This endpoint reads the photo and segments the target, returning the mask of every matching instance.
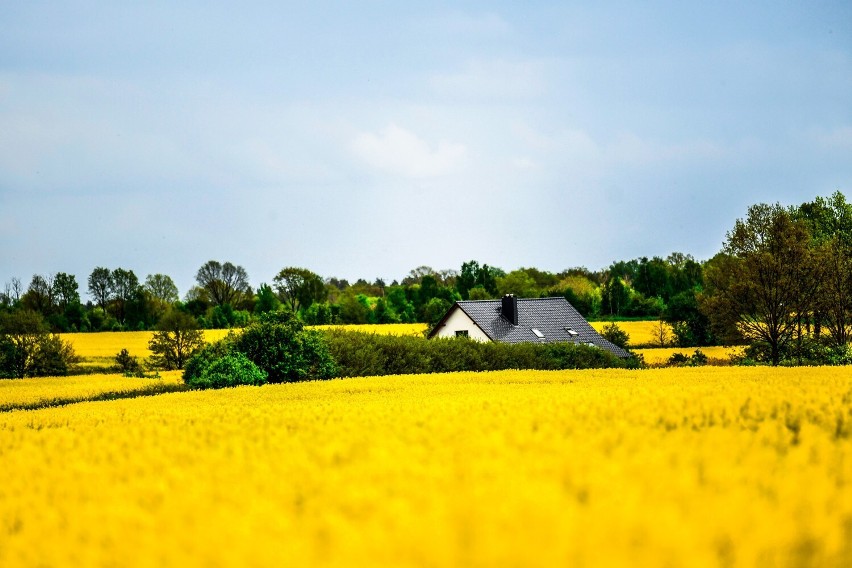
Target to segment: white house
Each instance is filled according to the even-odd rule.
[[[462,301],[456,302],[429,334],[429,338],[442,338],[466,336],[478,341],[497,341],[509,343],[534,342],[538,343],[567,342],[591,345],[607,350],[620,357],[630,357],[629,353],[600,336],[564,297],[521,299],[508,295],[498,300]]]

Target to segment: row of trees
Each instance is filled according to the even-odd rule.
[[[852,208],[840,191],[794,207],[761,204],[750,207],[745,218],[736,221],[719,254],[703,263],[684,253],[616,262],[597,273],[581,267],[554,273],[533,268],[521,268],[508,272],[471,259],[456,270],[435,270],[425,265],[416,268],[400,281],[360,280],[353,283],[333,277],[326,278],[300,267],[284,267],[270,281],[253,290],[244,267],[212,260],[198,268],[195,285],[180,301],[177,288],[169,275],[153,274],[140,281],[131,269],[96,267],[85,281],[91,301],[83,306],[74,274],[34,275],[28,287],[14,277],[0,294],[0,314],[26,310],[42,316],[52,331],[120,329],[155,329],[168,312],[176,310],[192,316],[200,327],[241,327],[265,313],[283,310],[297,315],[305,324],[436,322],[455,301],[495,298],[510,293],[520,297],[565,296],[586,318],[659,318],[672,324],[677,345],[698,346],[726,342],[753,343],[757,357],[778,363],[794,352],[801,358],[819,347],[846,348],[852,323]]]
[[[96,267],[85,281],[90,301],[83,305],[76,276],[64,273],[34,276],[26,288],[19,278],[12,278],[0,295],[0,311],[30,310],[41,315],[53,331],[152,330],[170,309],[177,308],[197,318],[200,326],[218,328],[243,326],[259,314],[286,308],[308,324],[436,322],[456,300],[495,298],[508,293],[523,297],[563,295],[587,317],[659,316],[672,296],[700,284],[700,265],[688,256],[677,253],[664,260],[656,257],[616,263],[600,273],[577,267],[557,274],[533,268],[522,268],[509,272],[473,260],[462,265],[460,270],[435,270],[425,265],[412,270],[401,282],[369,281],[361,279],[351,284],[345,279],[325,278],[301,267],[285,267],[270,282],[253,290],[245,269],[230,262],[208,261],[197,270],[195,286],[180,300],[177,287],[169,275],[151,274],[141,281],[132,269]]]

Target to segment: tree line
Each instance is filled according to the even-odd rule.
[[[683,253],[616,261],[601,271],[578,266],[555,273],[531,267],[506,271],[473,259],[457,269],[436,270],[426,265],[411,270],[401,281],[326,279],[304,267],[284,267],[268,282],[254,289],[243,266],[211,259],[197,270],[194,286],[180,300],[177,287],[168,275],[152,274],[141,281],[131,269],[96,267],[84,282],[91,300],[82,304],[76,276],[64,273],[34,275],[26,288],[20,279],[12,278],[0,294],[0,314],[27,310],[41,317],[54,332],[158,329],[166,315],[176,310],[193,318],[200,328],[242,327],[267,312],[288,311],[306,324],[436,323],[455,301],[489,299],[512,293],[519,297],[563,296],[588,319],[659,318],[672,324],[675,344],[686,347],[736,342],[755,344],[754,356],[778,363],[795,349],[797,357],[806,357],[806,350],[843,346],[848,342],[852,309],[852,213],[843,193],[839,192],[792,207],[764,204],[753,205],[728,234],[719,254],[703,262]]]

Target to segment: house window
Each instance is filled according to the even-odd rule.
[[[578,332],[570,328],[565,328],[565,330],[569,336],[573,337],[578,335]]]
[[[534,328],[531,330],[536,336],[537,337],[542,339],[544,338],[544,334],[539,330]]]
[[[468,334],[468,330],[459,330],[455,331],[455,336],[458,337],[468,337],[469,333]]]

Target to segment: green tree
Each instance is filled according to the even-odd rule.
[[[108,303],[112,299],[113,288],[112,274],[109,269],[102,267],[96,267],[89,276],[88,281],[88,291],[99,307],[106,313]]]
[[[149,343],[149,348],[153,354],[151,361],[154,366],[167,370],[182,369],[191,356],[204,345],[203,333],[198,329],[198,323],[191,315],[176,309],[172,309],[158,322],[157,329]]]
[[[281,301],[289,307],[293,313],[297,313],[299,309],[303,307],[308,308],[313,302],[324,302],[327,296],[327,290],[321,277],[307,269],[295,267],[285,267],[273,278],[273,285],[279,295]]]
[[[255,314],[260,314],[274,311],[279,308],[280,302],[271,287],[266,284],[261,284],[257,292],[257,299],[255,303],[254,310]]]
[[[845,196],[841,192],[836,192],[829,198],[818,197],[812,202],[803,204],[793,212],[794,217],[804,222],[809,228],[818,265],[822,267],[823,271],[818,293],[815,296],[814,313],[815,335],[819,337],[821,324],[825,325],[829,332],[833,344],[838,347],[843,347],[849,342],[852,329],[852,204],[847,203]]]
[[[512,294],[519,298],[535,298],[541,296],[541,290],[538,286],[534,278],[524,269],[519,269],[510,272],[504,276],[497,279],[497,288],[500,295]]]
[[[157,273],[146,277],[143,288],[149,307],[149,311],[152,318],[157,321],[179,300],[178,289],[171,277],[167,275]]]
[[[139,295],[139,282],[138,278],[132,270],[128,270],[121,268],[117,268],[111,272],[112,285],[112,301],[111,305],[114,315],[121,325],[125,325],[127,321],[128,304],[138,299]]]
[[[430,328],[434,327],[443,317],[453,304],[442,298],[434,297],[423,308],[423,321],[428,324]]]
[[[813,297],[821,277],[809,243],[810,237],[805,224],[794,219],[788,211],[779,205],[758,204],[750,207],[746,219],[738,219],[732,231],[728,233],[722,253],[707,265],[705,277],[709,285],[701,308],[717,328],[727,328],[727,336],[740,334],[748,340],[765,343],[768,348],[768,356],[773,365],[778,364],[801,322],[800,315],[811,313]]]
[[[67,310],[70,305],[81,303],[78,288],[79,288],[75,276],[61,272],[56,274],[53,280],[53,296],[55,297],[59,307],[64,314]]]
[[[0,377],[15,378],[34,376],[62,375],[67,374],[69,366],[77,360],[70,343],[62,340],[56,335],[50,334],[41,314],[31,310],[23,309],[8,313],[0,313]]]

